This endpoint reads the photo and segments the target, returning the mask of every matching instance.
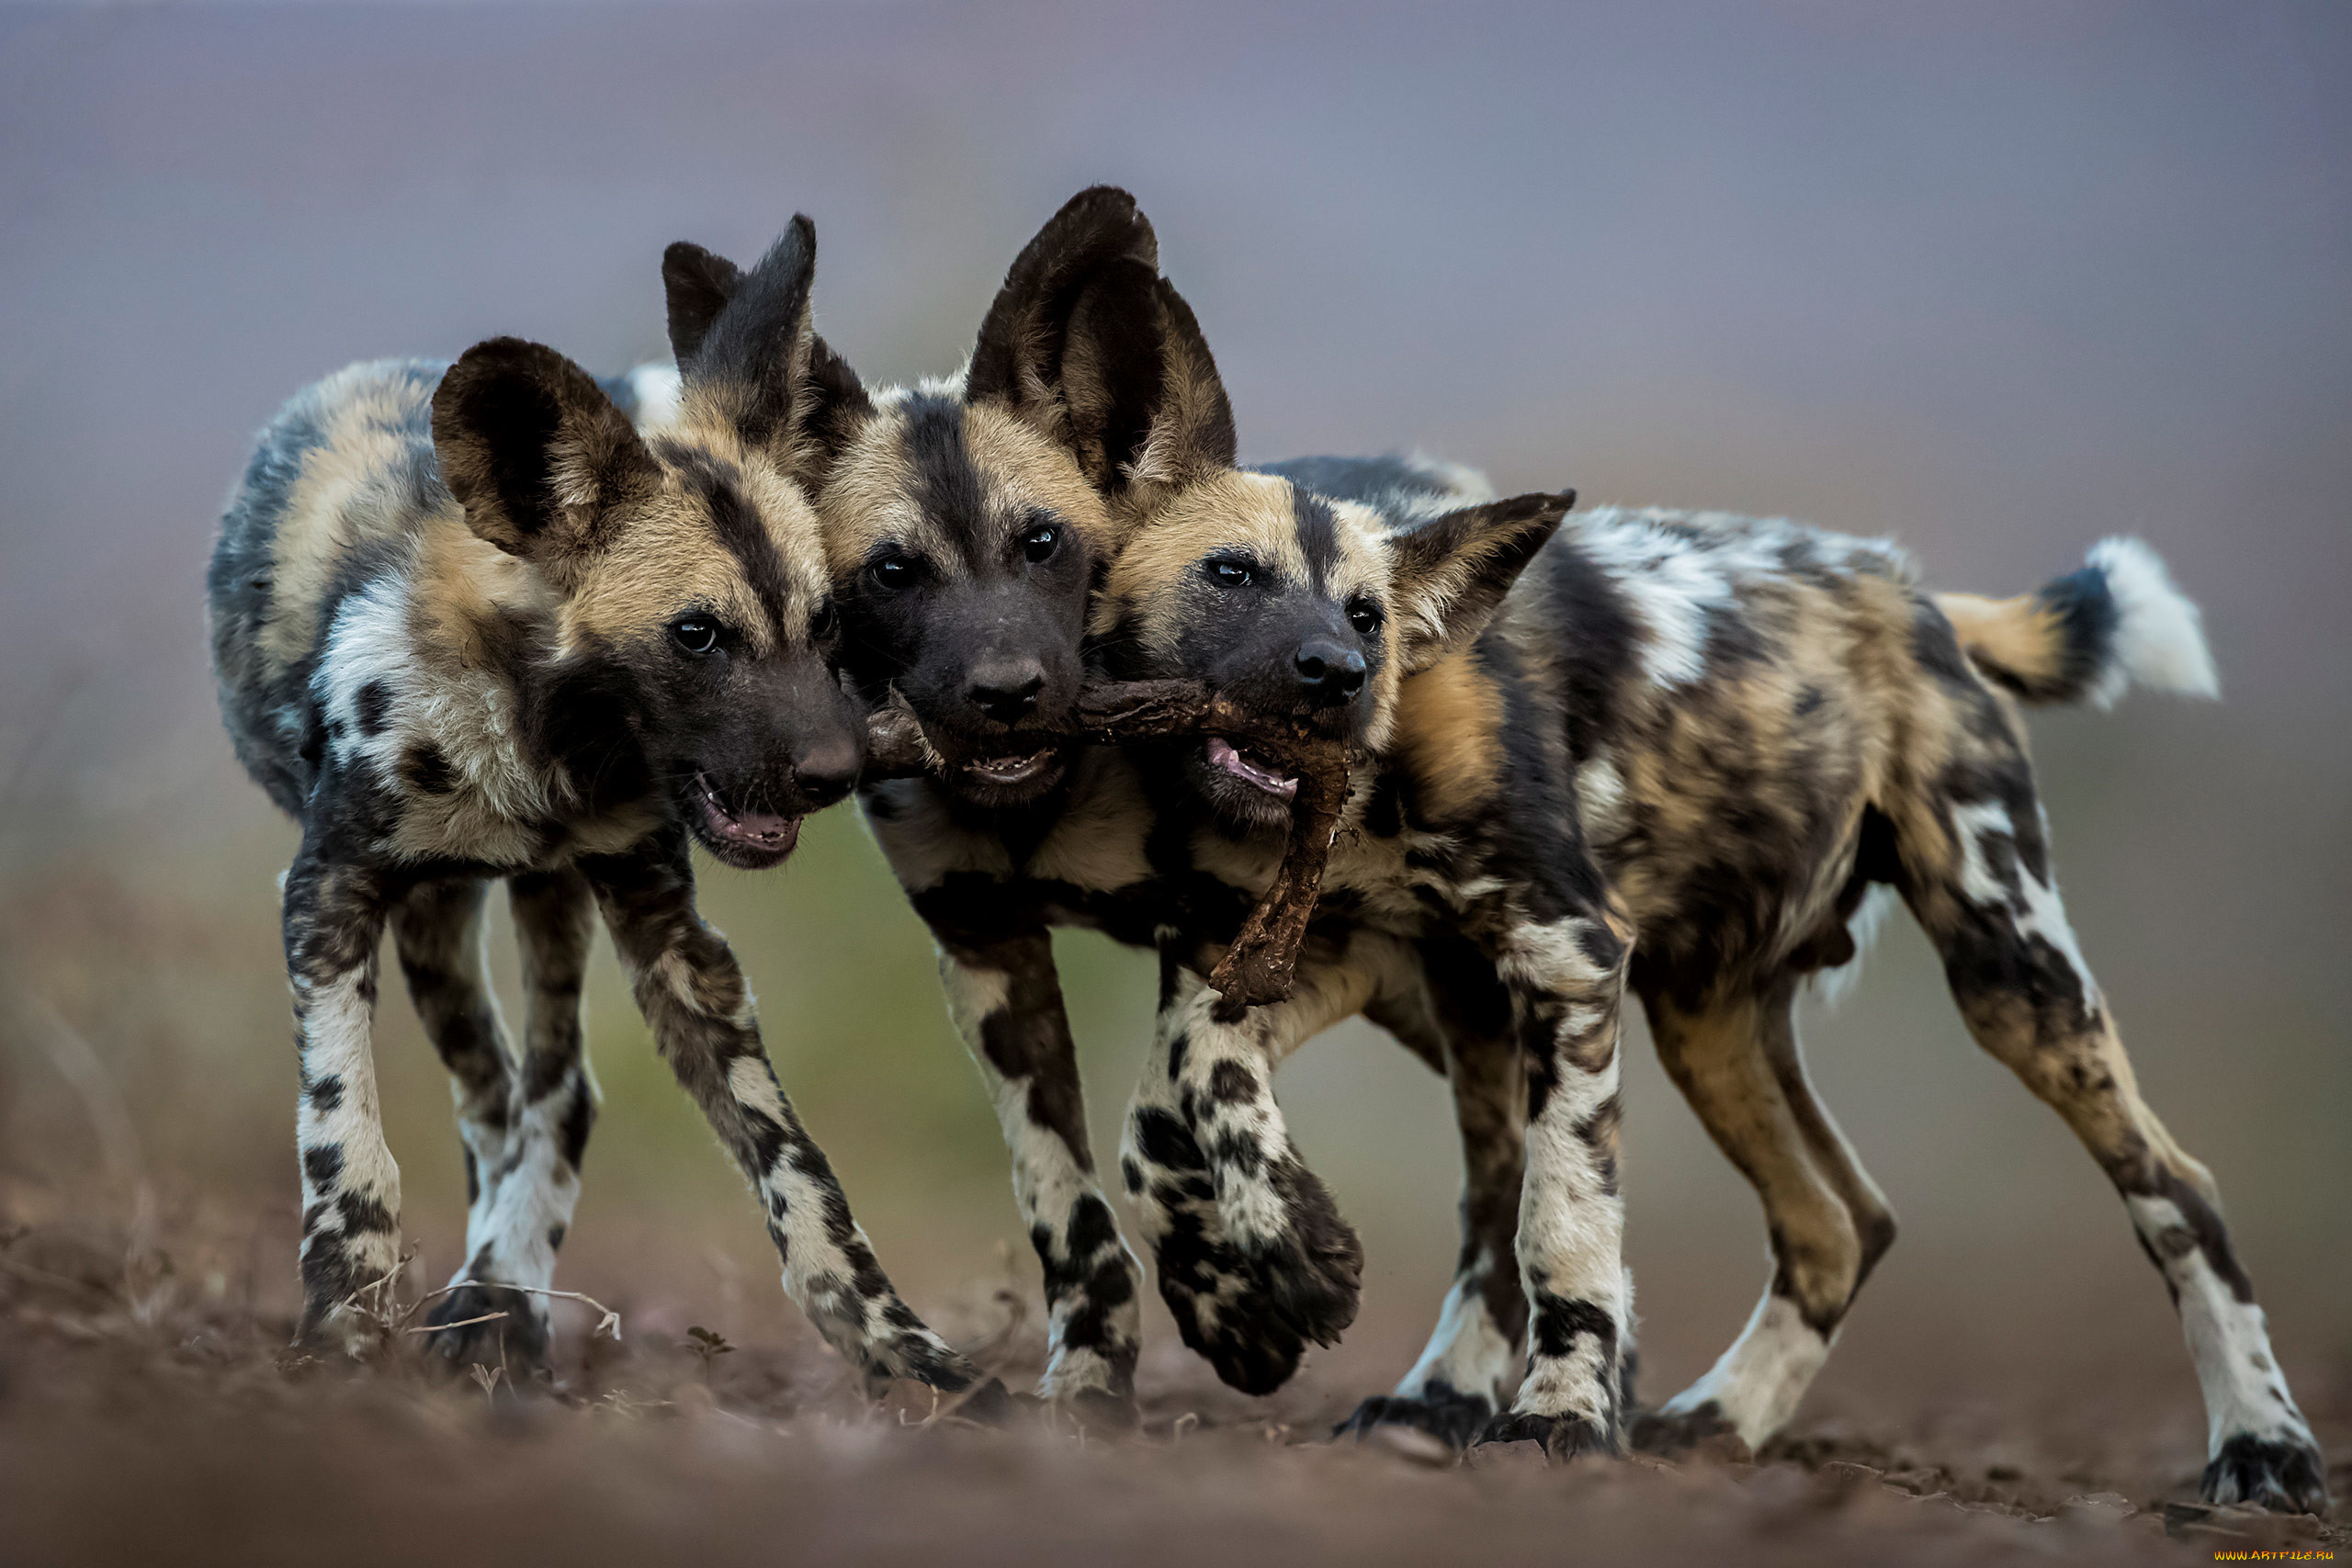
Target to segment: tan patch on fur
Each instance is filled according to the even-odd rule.
[[[1109,515],[1099,494],[1086,481],[1069,452],[994,402],[986,402],[966,409],[963,431],[967,452],[981,479],[990,509],[1015,517],[1033,507],[1046,508],[1081,531],[1095,552],[1107,553],[1116,546]]]
[[[322,443],[302,454],[301,468],[271,542],[273,567],[270,615],[257,639],[265,655],[281,668],[302,660],[324,633],[316,619],[341,562],[368,541],[406,534],[413,525],[402,476],[418,415],[430,405],[435,388],[410,378],[404,366],[361,365],[347,368],[318,386],[314,404],[328,416]]]
[[[923,518],[917,471],[908,451],[904,411],[885,400],[879,413],[865,423],[828,476],[817,502],[830,572],[838,582],[856,573],[878,546],[893,542],[911,553],[938,558],[950,556],[945,540],[935,536]]]
[[[1180,627],[1174,612],[1198,562],[1220,549],[1247,550],[1266,570],[1303,581],[1308,570],[1296,536],[1290,483],[1282,479],[1232,470],[1182,490],[1134,531],[1114,565],[1096,609],[1098,633],[1115,623],[1121,604],[1144,609],[1143,632],[1147,641],[1164,638],[1168,652]]]
[[[666,474],[656,497],[605,525],[606,546],[590,560],[560,619],[560,645],[567,649],[585,635],[619,644],[656,635],[675,616],[692,608],[706,609],[744,637],[754,657],[775,650],[777,634],[736,556],[720,538],[701,495]],[[828,582],[817,515],[799,491],[763,453],[744,450],[731,440],[696,443],[727,468],[738,492],[756,513],[782,563],[787,589],[783,636],[797,641]]]
[[[1996,600],[1974,594],[1953,592],[1935,595],[1935,603],[1952,625],[1962,650],[1974,659],[2033,682],[2055,682],[2061,677],[2064,636],[2056,615],[2030,594]]]
[[[1414,798],[1422,815],[1435,823],[1452,820],[1469,813],[1492,792],[1499,773],[1501,751],[1498,731],[1502,718],[1501,695],[1467,650],[1445,657],[1425,671],[1398,682],[1392,745],[1414,788]]]

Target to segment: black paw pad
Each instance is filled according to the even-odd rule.
[[[2317,1450],[2301,1442],[2241,1433],[2227,1439],[2204,1472],[2200,1495],[2209,1503],[2245,1505],[2287,1513],[2325,1514],[2329,1500],[2324,1467]]]
[[[1549,1460],[1558,1463],[1586,1453],[1614,1455],[1621,1450],[1615,1436],[1591,1421],[1575,1415],[1554,1416],[1510,1411],[1490,1420],[1476,1440],[1479,1446],[1501,1443],[1536,1442]]]
[[[1419,1398],[1388,1395],[1370,1397],[1333,1430],[1333,1437],[1361,1439],[1382,1426],[1403,1427],[1429,1434],[1458,1451],[1468,1448],[1496,1415],[1492,1402],[1482,1396],[1461,1393],[1442,1383],[1431,1383]]]
[[[469,1285],[437,1300],[425,1314],[424,1325],[438,1331],[422,1335],[429,1353],[459,1366],[504,1367],[509,1382],[548,1368],[549,1353],[548,1330],[529,1295],[520,1292]]]

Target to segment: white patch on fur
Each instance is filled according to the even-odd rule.
[[[1660,1408],[1666,1416],[1684,1416],[1712,1402],[1751,1449],[1758,1449],[1792,1417],[1826,1359],[1832,1342],[1804,1322],[1793,1301],[1768,1292],[1759,1302],[1741,1335],[1707,1373]]]
[[[2132,685],[2210,698],[2219,696],[2218,674],[2203,634],[2199,609],[2175,586],[2162,559],[2145,542],[2118,536],[2100,542],[2087,554],[2087,563],[2101,571],[2120,615],[2110,653],[2086,696],[2102,710],[2112,705]]]
[[[1591,839],[1606,841],[1622,836],[1625,825],[1626,784],[1607,750],[1592,754],[1577,770],[1576,777],[1577,816]]]
[[[2292,1399],[2270,1347],[2265,1316],[2257,1303],[2239,1302],[2198,1247],[2167,1257],[2165,1238],[2190,1234],[2185,1216],[2175,1203],[2163,1198],[2132,1197],[2126,1202],[2134,1224],[2175,1289],[2183,1331],[2197,1371],[2209,1416],[2209,1457],[2216,1456],[2228,1438],[2242,1434],[2315,1447],[2311,1428]]]
[[[625,376],[636,402],[634,423],[640,431],[651,431],[675,423],[682,402],[682,377],[673,364],[650,361],[634,367]]]
[[[1399,1398],[1421,1399],[1431,1382],[1442,1382],[1461,1394],[1486,1394],[1499,1410],[1510,1394],[1519,1371],[1515,1343],[1494,1324],[1480,1290],[1471,1281],[1457,1279],[1447,1292],[1438,1323],[1423,1353],[1395,1390]]]
[[[1498,967],[1506,977],[1534,991],[1559,994],[1589,993],[1608,982],[1609,973],[1590,957],[1583,946],[1582,936],[1597,929],[1596,922],[1571,915],[1549,923],[1525,923],[1508,933]]]
[[[1857,987],[1866,960],[1892,912],[1900,905],[1900,896],[1893,886],[1882,883],[1871,886],[1846,927],[1855,945],[1854,956],[1841,964],[1822,970],[1811,978],[1815,994],[1826,1007],[1833,1010],[1842,1005]]]
[[[2087,1007],[2098,1008],[2100,994],[2069,924],[2054,880],[2047,885],[2036,878],[2015,852],[2015,828],[2006,807],[1995,800],[1954,807],[1951,818],[1962,857],[1962,889],[1979,907],[2007,910],[2021,938],[2043,937],[2064,956],[2076,976]],[[2012,846],[2011,861],[2018,877],[2018,891],[2014,896],[1991,871],[1981,840],[1988,834],[2010,839]]]

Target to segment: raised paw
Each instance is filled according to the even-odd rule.
[[[549,1356],[548,1327],[532,1299],[523,1292],[469,1284],[436,1300],[424,1316],[426,1352],[460,1366],[504,1367],[509,1382],[547,1369]]]
[[[1582,1454],[1591,1453],[1614,1456],[1621,1450],[1615,1438],[1600,1426],[1578,1415],[1548,1416],[1536,1413],[1511,1411],[1494,1417],[1478,1436],[1476,1446],[1530,1441],[1539,1444],[1549,1461],[1559,1463]]]
[[[1654,1454],[1672,1454],[1687,1451],[1723,1439],[1739,1440],[1736,1428],[1724,1414],[1719,1404],[1711,1399],[1681,1412],[1669,1409],[1643,1412],[1632,1420],[1629,1432],[1632,1447],[1637,1451]]]
[[[1186,1346],[1210,1361],[1222,1382],[1248,1394],[1263,1395],[1280,1388],[1295,1371],[1306,1348],[1303,1339],[1269,1309],[1261,1298],[1256,1271],[1231,1247],[1215,1235],[1215,1209],[1204,1201],[1171,1206],[1166,1213],[1167,1231],[1154,1241],[1159,1288]]]
[[[1333,1345],[1355,1318],[1359,1306],[1363,1255],[1359,1237],[1340,1215],[1329,1191],[1313,1173],[1294,1160],[1285,1162],[1272,1173],[1283,1219],[1282,1228],[1246,1249],[1259,1304],[1301,1338],[1323,1346]]]
[[[2209,1503],[2243,1505],[2288,1513],[2325,1514],[2329,1501],[2323,1461],[2315,1448],[2301,1437],[2263,1437],[2243,1431],[2225,1440],[2202,1474],[2201,1495]]]
[[[1442,1382],[1426,1384],[1418,1397],[1399,1395],[1374,1396],[1364,1400],[1350,1416],[1334,1428],[1333,1437],[1363,1439],[1380,1427],[1401,1427],[1430,1435],[1458,1452],[1476,1440],[1496,1415],[1493,1401],[1482,1395],[1462,1393]]]

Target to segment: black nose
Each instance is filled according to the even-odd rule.
[[[1335,705],[1351,699],[1363,687],[1367,667],[1361,651],[1344,648],[1332,638],[1317,637],[1303,641],[1295,656],[1295,666],[1302,686],[1310,697],[1323,705]]]
[[[861,763],[857,744],[845,735],[816,743],[795,757],[794,776],[798,790],[811,807],[826,806],[844,796],[855,784]]]
[[[1046,678],[1036,660],[979,665],[973,670],[969,694],[971,701],[990,718],[1005,724],[1018,723],[1034,709]]]

